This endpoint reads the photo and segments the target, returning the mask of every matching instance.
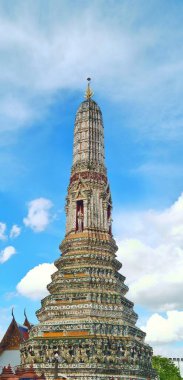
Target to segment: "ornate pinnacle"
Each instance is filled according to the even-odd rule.
[[[85,97],[86,99],[90,99],[94,94],[95,93],[91,90],[90,85],[91,78],[87,78],[88,83],[87,88],[85,93]]]

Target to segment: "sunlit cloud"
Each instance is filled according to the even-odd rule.
[[[51,221],[51,217],[50,210],[53,206],[52,202],[48,199],[43,198],[39,198],[29,202],[28,207],[28,214],[26,218],[25,217],[23,221],[25,225],[25,226],[30,228],[35,232],[41,232],[45,230]]]
[[[24,296],[33,300],[40,300],[45,297],[48,293],[47,286],[51,281],[51,275],[56,271],[56,267],[52,264],[47,263],[43,263],[29,270],[25,276],[21,279],[16,288],[18,293],[23,296]]]
[[[157,313],[152,315],[148,320],[145,326],[141,328],[147,333],[147,337],[146,338],[149,343],[158,344],[174,342],[181,342],[183,339],[183,311],[179,311],[176,310],[167,312],[166,317],[164,317],[158,314]]]
[[[128,296],[132,298],[135,302],[152,310],[169,310],[178,309],[183,307],[182,299],[183,283],[183,210],[183,195],[181,195],[176,202],[166,209],[161,211],[149,210],[143,212],[119,213],[114,216],[116,235],[125,237],[118,242],[119,248],[118,255],[119,259],[123,264],[122,272],[126,275],[130,290]]]

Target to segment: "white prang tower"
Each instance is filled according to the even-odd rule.
[[[152,349],[144,342],[145,334],[135,325],[138,317],[133,308],[133,303],[125,297],[128,287],[124,284],[125,278],[119,271],[122,265],[116,258],[117,247],[112,235],[112,202],[105,164],[104,151],[104,131],[101,110],[92,97],[89,79],[85,97],[87,99],[81,103],[76,114],[74,136],[73,163],[66,201],[66,235],[60,246],[62,254],[55,263],[58,270],[52,275],[52,282],[48,285],[49,295],[42,300],[40,310],[36,313],[40,323],[32,328],[29,340],[21,346],[22,365],[31,364],[40,374],[43,370],[47,379],[92,380],[148,380],[155,379],[155,372],[152,368],[151,363]]]

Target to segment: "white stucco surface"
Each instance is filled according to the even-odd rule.
[[[20,351],[18,350],[5,350],[0,356],[0,366],[7,366],[9,363],[12,367],[15,366],[16,366],[20,364]]]

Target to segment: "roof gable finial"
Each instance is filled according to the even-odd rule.
[[[24,315],[25,319],[23,325],[27,327],[28,329],[29,330],[30,330],[32,326],[27,317],[26,310],[24,307]]]
[[[91,78],[87,78],[88,84],[87,83],[87,88],[85,93],[85,97],[86,99],[90,99],[94,94],[95,93],[91,90],[90,85]]]
[[[14,311],[14,307],[12,307],[12,312],[11,313],[14,320],[15,320]]]

